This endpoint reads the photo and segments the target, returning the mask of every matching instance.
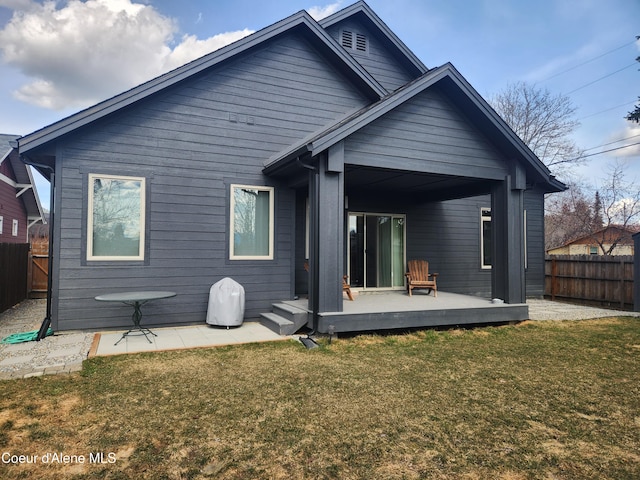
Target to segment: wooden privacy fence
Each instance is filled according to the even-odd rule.
[[[27,298],[28,288],[29,244],[20,244],[0,243],[0,312],[4,311]]]
[[[562,255],[547,255],[545,263],[545,294],[553,300],[565,300],[626,310],[633,310],[634,306],[633,288],[634,282],[634,256]]]
[[[30,290],[29,294],[31,298],[42,298],[46,297],[48,285],[48,267],[49,259],[48,255],[49,251],[49,246],[48,241],[41,241],[37,242],[33,242],[31,246],[31,250],[29,270],[30,282]]]

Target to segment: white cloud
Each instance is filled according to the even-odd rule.
[[[334,13],[339,9],[341,2],[340,1],[324,6],[316,6],[310,7],[307,11],[311,17],[315,19],[315,20],[319,20],[328,16]]]
[[[617,149],[610,152],[610,156],[615,157],[627,158],[640,156],[640,125],[632,122],[626,122],[627,124],[625,128],[611,136],[609,141],[613,144],[603,147],[603,149]],[[627,145],[629,146],[625,148],[619,148]]]
[[[184,36],[177,45],[171,46],[178,28],[175,21],[161,14],[151,6],[128,0],[72,0],[60,5],[54,1],[47,1],[43,4],[26,0],[0,0],[15,9],[12,19],[0,32],[0,50],[5,63],[19,70],[32,81],[13,93],[21,101],[51,109],[56,109],[85,107],[144,82],[251,33],[247,30],[225,33],[201,41],[193,36]]]
[[[220,48],[236,41],[254,32],[248,29],[238,31],[229,32],[218,34],[204,40],[200,40],[196,37],[192,35],[187,35],[183,36],[181,43],[174,48],[164,59],[163,63],[164,67],[163,71],[168,71]]]

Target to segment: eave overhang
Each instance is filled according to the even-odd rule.
[[[431,70],[419,78],[377,102],[346,117],[327,128],[310,136],[267,160],[263,170],[265,174],[273,175],[285,170],[291,162],[307,154],[314,156],[336,144],[430,87],[437,85],[460,110],[466,114],[474,125],[489,138],[491,142],[511,159],[524,162],[526,170],[533,175],[534,183],[546,193],[565,191],[566,186],[553,177],[548,169],[489,105],[451,64],[447,64]]]

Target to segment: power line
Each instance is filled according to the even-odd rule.
[[[600,81],[609,77],[626,69],[636,65],[636,63],[632,63],[622,68],[602,77],[583,85],[571,91],[566,93],[565,95],[569,95],[584,88]]]
[[[630,144],[610,149],[595,153],[584,155],[575,159],[575,160],[579,160],[590,157],[614,151],[638,145],[640,145],[640,141],[636,143]]]
[[[634,101],[631,101],[623,103],[607,109],[598,111],[585,116],[580,117],[581,120],[607,112],[614,110],[618,108],[636,103],[635,99]]]
[[[545,82],[556,77],[573,70],[582,66],[586,64],[590,63],[607,55],[635,43],[638,40],[634,40],[631,42],[629,42],[622,45],[599,55],[569,68],[559,72],[541,81],[541,82]]]
[[[636,134],[638,135],[635,135],[618,140],[603,144],[592,147],[585,149],[585,151],[594,150],[592,149],[600,148],[604,146],[610,145],[624,141],[628,140],[633,138],[640,137],[640,134]],[[619,147],[622,148],[626,148],[624,147]]]

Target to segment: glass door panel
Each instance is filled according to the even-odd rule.
[[[365,238],[364,231],[364,215],[355,215],[349,214],[349,239],[348,237],[349,249],[349,282],[352,287],[364,287],[365,268],[364,267],[364,257],[365,247],[364,242]]]
[[[405,250],[405,217],[401,215],[351,214],[348,221],[348,259],[350,282],[352,287],[370,288],[400,288],[404,286]]]

